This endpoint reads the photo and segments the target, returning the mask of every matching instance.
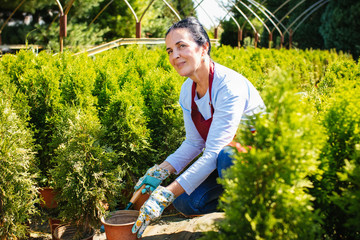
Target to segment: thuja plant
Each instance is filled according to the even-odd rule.
[[[70,222],[76,225],[79,231],[75,239],[81,239],[83,233],[91,231],[91,227],[98,227],[101,218],[105,213],[105,207],[108,203],[111,207],[116,205],[117,197],[122,187],[122,177],[124,173],[120,166],[116,164],[117,157],[113,150],[102,143],[104,132],[96,113],[96,109],[81,109],[72,107],[64,115],[65,124],[61,131],[63,135],[63,141],[56,150],[56,165],[51,171],[53,179],[53,187],[58,191],[57,198],[60,218],[65,222]]]
[[[269,81],[261,94],[266,105],[266,110],[251,121],[257,132],[253,135],[249,130],[248,126],[240,127],[236,140],[245,146],[249,146],[246,153],[238,152],[234,149],[234,165],[226,171],[224,179],[220,180],[226,190],[221,198],[221,206],[225,211],[225,219],[219,223],[217,232],[209,233],[206,239],[318,239],[321,235],[321,218],[314,209],[312,203],[313,197],[308,193],[308,189],[313,187],[308,177],[316,173],[318,164],[318,156],[320,147],[323,141],[323,136],[313,117],[314,109],[304,96],[296,93],[297,89],[293,89],[292,78],[281,72],[270,76],[274,80]],[[317,133],[312,132],[317,128]]]
[[[59,109],[61,109],[60,96],[61,92],[59,88],[61,74],[58,70],[55,58],[45,52],[41,52],[38,56],[29,51],[20,51],[17,55],[4,56],[1,64],[4,66],[4,73],[9,77],[11,82],[16,86],[18,91],[26,96],[28,107],[29,105],[29,121],[31,129],[37,134],[34,134],[36,149],[36,160],[40,170],[40,175],[38,181],[41,186],[46,186],[49,178],[48,169],[51,168],[51,157],[54,153],[54,148],[50,144],[54,127],[54,122],[57,121],[56,114]]]
[[[183,125],[182,112],[181,108],[178,102],[181,86],[183,82],[183,77],[179,76],[175,71],[166,71],[161,68],[159,68],[148,71],[143,80],[143,84],[142,93],[146,107],[144,112],[147,118],[147,127],[150,132],[150,143],[153,150],[151,156],[153,156],[155,163],[166,159],[165,158],[176,150],[184,139],[185,134]]]
[[[112,96],[107,110],[104,114],[102,122],[105,130],[105,136],[107,145],[111,147],[116,153],[118,157],[115,164],[120,165],[122,169],[126,170],[126,174],[125,179],[126,189],[132,189],[136,180],[146,168],[148,163],[149,145],[149,132],[146,126],[146,118],[144,115],[144,101],[140,91],[141,87],[137,87],[131,82],[126,82],[122,88],[123,89]],[[127,197],[124,195],[121,199],[122,203],[126,205]]]
[[[24,238],[29,231],[28,226],[29,220],[37,211],[34,204],[38,201],[37,194],[37,190],[35,186],[35,181],[36,173],[34,163],[34,148],[32,134],[29,130],[26,122],[26,118],[22,119],[12,107],[2,89],[0,93],[0,170],[0,239],[15,239]]]
[[[327,101],[321,108],[322,112],[320,112],[321,122],[324,127],[327,141],[322,150],[320,168],[323,172],[322,177],[314,179],[314,184],[316,188],[310,192],[316,197],[315,207],[320,210],[325,217],[323,227],[326,231],[326,235],[333,239],[360,239],[360,204],[360,181],[359,177],[360,165],[359,153],[360,149],[360,108],[359,106],[360,96],[358,92],[360,76],[360,71],[356,72],[353,68],[345,68],[344,64],[348,65],[348,63],[337,64],[332,68],[335,72],[327,74],[331,81],[327,80],[320,91],[325,96],[321,96]]]

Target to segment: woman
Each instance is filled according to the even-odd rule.
[[[149,169],[136,185],[135,190],[139,189],[142,185],[146,185],[145,191],[152,192],[149,198],[141,208],[139,217],[132,230],[134,234],[137,231],[140,238],[145,229],[151,221],[161,216],[164,209],[172,203],[176,209],[187,215],[198,215],[216,211],[218,199],[224,189],[215,181],[218,176],[222,177],[222,171],[231,165],[232,161],[229,155],[231,148],[227,146],[233,139],[242,117],[250,116],[264,109],[264,104],[258,92],[246,78],[232,70],[213,62],[210,57],[211,44],[208,35],[196,18],[191,17],[177,22],[167,31],[165,41],[170,63],[180,75],[188,77],[181,89],[179,102],[182,108],[186,133],[186,139],[179,148],[162,163]],[[204,154],[167,187],[163,187],[159,184],[172,173],[178,174],[200,153]]]

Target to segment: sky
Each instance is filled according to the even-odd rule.
[[[222,2],[225,0],[202,0],[204,1],[198,0],[193,0],[194,4],[194,7],[198,5],[201,2],[201,3],[199,7],[198,6],[196,10],[198,18],[201,23],[205,28],[209,29],[214,26],[215,23],[216,27],[219,23],[219,20],[223,18],[226,14],[225,10],[221,7],[219,5],[217,2]],[[207,14],[203,11],[206,10]],[[210,20],[209,15],[210,16],[212,20]],[[209,16],[207,16],[208,13]]]

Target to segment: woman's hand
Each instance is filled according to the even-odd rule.
[[[132,232],[135,233],[137,232],[137,237],[140,238],[148,225],[150,224],[150,222],[159,218],[160,218],[165,208],[169,206],[176,198],[174,194],[170,191],[164,187],[160,186],[155,189],[155,190],[150,196],[149,198],[140,209],[140,213],[138,218],[132,229]]]
[[[142,192],[144,195],[146,192],[150,193],[160,185],[163,180],[167,178],[170,174],[170,171],[165,168],[163,168],[158,165],[154,165],[154,166],[148,169],[144,176],[140,178],[134,188],[136,192],[140,188],[145,184],[146,185]]]

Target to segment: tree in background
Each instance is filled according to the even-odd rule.
[[[269,0],[267,1],[256,1],[262,3],[268,10],[274,13],[278,20],[282,20],[281,23],[287,28],[293,23],[292,29],[297,28],[292,38],[292,46],[302,49],[310,48],[319,49],[336,49],[351,53],[356,61],[360,55],[360,32],[357,30],[360,29],[360,24],[358,20],[360,16],[360,2],[356,0],[336,1],[333,0],[320,7],[312,13],[310,9],[297,20],[296,19],[309,8],[320,1],[316,0],[307,0],[303,2],[299,1],[288,1],[282,8],[278,8],[285,2],[282,0]],[[236,41],[237,27],[231,19],[222,22],[224,31],[221,37],[221,44],[236,46]],[[262,30],[261,40],[259,45],[263,47],[268,47],[268,32]],[[278,32],[274,29],[273,34],[273,40],[275,47],[279,47],[281,38]],[[233,16],[241,23],[244,19],[234,7],[232,10]],[[253,34],[249,34],[249,24],[243,31],[243,37],[249,36],[253,37]],[[241,4],[237,4],[247,15],[253,22],[254,16],[248,13]],[[261,18],[266,19],[264,15],[251,5],[249,5]],[[285,33],[284,46],[289,46],[289,34]],[[275,27],[267,19],[265,22],[271,30]],[[284,34],[285,29],[279,23],[279,27]],[[302,23],[303,17],[307,17]],[[248,3],[248,1],[242,1]]]
[[[68,46],[75,50],[104,42],[126,37],[127,38],[135,37],[136,27],[136,21],[131,10],[123,0],[75,0],[69,11],[67,18],[67,37],[64,39],[65,47]],[[5,26],[2,36],[3,44],[23,44],[27,42],[45,46],[53,50],[58,50],[59,46],[59,8],[55,1],[48,1],[41,0],[37,1],[25,1],[12,17],[11,22]],[[163,1],[155,1],[147,11],[142,20],[142,37],[163,37],[167,29],[178,19]],[[193,2],[189,0],[184,1],[174,0],[168,2],[179,14],[183,18],[190,15],[193,8]],[[11,1],[5,0],[0,9],[0,22],[1,26],[12,13],[17,6],[22,3],[22,0]],[[128,0],[139,20],[151,1]],[[67,5],[70,1],[61,0],[61,3],[65,11]]]
[[[104,29],[109,28],[109,31],[104,34],[104,41],[109,41],[124,37],[129,38],[135,37],[136,31],[136,20],[132,13],[130,8],[126,4],[123,0],[114,0],[105,10],[104,7],[112,1],[106,0],[101,3],[101,4],[99,9],[94,9],[97,11],[96,14],[94,10],[93,19],[103,8],[104,10],[98,18],[94,23],[94,24],[99,26],[100,29]],[[147,5],[147,1],[129,0],[128,1],[131,6],[139,19],[141,16],[141,14],[145,9]]]
[[[324,5],[311,14],[302,24],[301,21],[311,10],[305,14],[298,20],[295,23],[292,27],[292,29],[296,28],[298,25],[298,29],[294,32],[292,40],[295,47],[302,49],[312,48],[317,49],[324,49],[324,41],[319,31],[321,24],[320,20],[324,10],[325,10],[326,5]],[[314,4],[320,0],[307,0],[293,11],[289,17],[289,25],[293,22],[302,14]],[[289,7],[294,8],[299,1],[292,1],[289,3]],[[289,35],[286,36],[289,37]]]
[[[360,53],[360,24],[359,20],[360,14],[360,2],[356,0],[344,0],[342,1],[330,1],[325,10],[324,14],[322,15],[321,22],[320,32],[324,39],[325,46],[327,49],[334,48],[348,52],[352,53],[355,60],[358,60]]]
[[[42,0],[38,1],[25,1],[18,10],[12,17],[11,21],[5,26],[2,36],[2,42],[5,44],[24,44],[26,43],[42,45],[52,50],[59,50],[59,15],[60,11],[56,1],[47,1]],[[81,1],[75,1],[71,7],[67,17],[67,36],[64,40],[65,46],[70,46],[75,49],[84,46],[92,45],[103,41],[102,36],[107,30],[96,26],[88,26],[88,19],[94,9],[99,8],[99,4],[104,0],[83,0]],[[6,19],[10,16],[12,12],[22,1],[17,0],[12,3],[8,2],[2,6],[0,23],[4,23]],[[60,1],[64,11],[70,1]]]

